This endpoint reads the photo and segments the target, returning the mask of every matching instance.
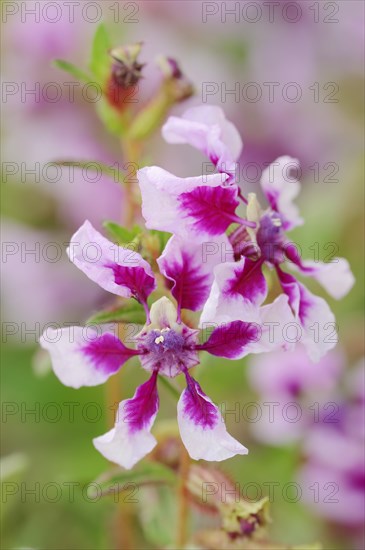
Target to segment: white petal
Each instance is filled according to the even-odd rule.
[[[197,382],[188,375],[187,378],[188,386],[182,394],[179,400],[177,409],[178,413],[178,421],[181,438],[190,456],[195,460],[220,461],[225,460],[238,454],[243,455],[248,453],[248,450],[228,433],[219,410],[204,393]]]
[[[109,331],[99,326],[99,330],[94,327],[74,327],[58,329],[47,329],[40,339],[40,345],[50,353],[54,372],[63,384],[76,388],[83,386],[94,386],[103,383],[121,367],[129,358],[137,353],[137,351],[126,348],[116,336],[116,331],[111,333],[109,324]]]
[[[304,261],[299,265],[297,266],[303,273],[313,277],[322,285],[329,295],[336,299],[341,299],[349,292],[355,283],[355,279],[347,260],[343,258],[334,258],[331,262],[327,263],[311,261]]]
[[[158,411],[159,402],[156,385],[157,371],[155,371],[150,378],[145,383],[138,387],[133,398],[122,401],[119,405],[115,426],[108,432],[93,440],[94,445],[99,452],[109,460],[127,469],[131,468],[154,448],[157,442],[153,435],[150,432]]]

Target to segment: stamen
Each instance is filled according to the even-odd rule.
[[[280,218],[272,218],[272,224],[276,227],[280,227],[282,226],[282,222],[281,222]]]
[[[156,337],[154,341],[156,343],[154,344],[159,344],[164,342],[164,338],[161,334],[160,336]]]

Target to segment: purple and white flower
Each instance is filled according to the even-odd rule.
[[[262,272],[264,266],[276,271],[279,284],[288,301],[300,334],[300,341],[304,344],[311,359],[317,361],[336,344],[337,338],[328,338],[331,328],[335,330],[335,317],[325,300],[313,294],[291,274],[283,270],[283,264],[287,263],[293,270],[312,277],[320,283],[333,298],[340,299],[350,290],[355,282],[347,260],[335,257],[331,263],[302,261],[295,246],[287,238],[285,232],[302,224],[298,209],[293,202],[300,190],[300,183],[293,172],[299,169],[299,161],[283,155],[263,171],[261,182],[262,191],[268,202],[268,207],[263,210],[254,193],[249,193],[247,200],[234,180],[234,167],[242,148],[242,143],[233,125],[225,119],[223,112],[218,107],[204,106],[190,109],[181,118],[170,117],[163,128],[163,136],[171,143],[188,143],[206,155],[216,167],[217,173],[206,176],[189,178],[179,178],[158,167],[146,167],[139,171],[138,175],[142,197],[142,211],[148,228],[170,231],[176,235],[197,240],[221,237],[230,228],[229,239],[232,245],[236,262],[216,265],[211,293],[203,311],[201,321],[205,322],[209,318],[229,322],[239,319],[246,322],[257,321],[261,315],[261,308],[268,295],[266,279]],[[246,217],[239,216],[236,211],[240,203],[246,207]]]
[[[94,439],[94,445],[106,458],[126,468],[130,468],[155,447],[156,441],[151,431],[159,406],[157,387],[158,376],[173,378],[181,374],[185,377],[186,385],[178,404],[178,422],[182,439],[192,458],[220,461],[238,454],[247,454],[247,449],[228,434],[218,408],[205,394],[198,383],[190,374],[190,369],[199,363],[199,351],[206,351],[215,356],[238,359],[247,355],[275,348],[279,345],[261,339],[262,331],[259,324],[236,320],[213,328],[208,339],[203,344],[198,341],[199,331],[184,324],[181,318],[181,309],[200,310],[207,300],[213,280],[212,270],[221,256],[213,256],[207,263],[199,262],[203,243],[184,243],[180,237],[172,237],[158,263],[177,305],[165,296],[153,302],[150,309],[147,300],[156,287],[156,280],[151,268],[139,253],[119,247],[100,235],[88,221],[72,237],[68,251],[71,261],[89,277],[103,288],[119,296],[136,298],[146,310],[146,324],[134,339],[134,348],[125,347],[117,335],[116,327],[108,328],[73,327],[46,331],[41,338],[41,345],[50,353],[55,374],[66,385],[76,388],[101,384],[118,371],[128,359],[138,356],[143,368],[151,377],[137,389],[133,397],[120,403],[114,428],[102,436]],[[221,242],[229,249],[228,239],[222,235]],[[262,314],[263,319],[270,315],[270,306]]]

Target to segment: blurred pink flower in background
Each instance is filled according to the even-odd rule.
[[[67,258],[65,250],[68,237],[64,234],[41,231],[10,221],[3,221],[1,227],[4,251],[2,265],[2,306],[4,323],[16,323],[19,330],[10,336],[20,340],[24,343],[35,344],[39,338],[30,334],[26,335],[26,331],[35,330],[38,334],[44,330],[47,323],[57,323],[67,320],[79,321],[80,316],[90,315],[90,306],[97,304],[100,295],[92,284],[80,277]]]
[[[326,413],[329,402],[333,400],[333,393],[338,383],[343,369],[344,361],[342,354],[338,350],[328,352],[318,363],[313,363],[308,357],[303,346],[297,345],[295,351],[278,352],[272,353],[268,356],[262,355],[251,358],[249,363],[248,378],[253,389],[258,393],[260,401],[263,405],[261,408],[263,415],[259,422],[252,424],[252,432],[255,438],[264,443],[275,445],[282,445],[300,441]]]
[[[338,351],[331,351],[317,364],[310,362],[304,352],[298,348],[295,352],[280,352],[254,357],[250,360],[248,375],[250,383],[259,395],[263,417],[251,427],[255,438],[264,443],[278,446],[297,442],[305,461],[296,474],[303,492],[303,500],[319,515],[331,521],[354,528],[364,523],[365,489],[365,431],[364,427],[365,413],[365,373],[363,360],[354,368],[345,372],[345,357]]]
[[[298,477],[301,484],[306,490],[304,498],[316,513],[332,521],[349,526],[353,529],[364,524],[365,518],[365,437],[364,430],[365,410],[364,387],[364,360],[348,373],[346,378],[347,386],[344,390],[344,394],[338,403],[340,410],[338,422],[323,422],[313,427],[305,440],[303,445],[306,462],[299,471]],[[315,483],[322,492],[317,500],[313,500],[313,487]]]

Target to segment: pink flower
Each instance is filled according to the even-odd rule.
[[[305,501],[319,515],[348,527],[353,533],[355,528],[363,526],[365,514],[365,456],[364,445],[365,441],[364,422],[365,407],[364,392],[364,360],[359,365],[350,371],[346,378],[345,391],[339,403],[340,414],[337,422],[322,422],[313,427],[306,439],[304,445],[304,452],[306,460],[299,472],[298,477],[302,487],[306,489],[303,495]],[[313,488],[317,489],[317,498],[313,498]]]
[[[189,143],[207,156],[217,169],[218,174],[187,178],[180,178],[158,167],[147,167],[137,171],[142,197],[142,211],[147,227],[171,232],[175,234],[203,240],[207,237],[222,235],[234,222],[254,228],[255,224],[237,216],[235,212],[239,204],[238,198],[239,188],[234,182],[234,172],[242,147],[241,139],[233,124],[227,121],[222,110],[217,107],[202,106],[189,109],[182,118],[170,117],[164,126],[162,131],[165,138],[171,143]]]
[[[198,331],[187,326],[181,321],[181,309],[187,307],[193,310],[200,309],[209,294],[212,277],[211,270],[221,257],[217,254],[206,263],[198,262],[202,243],[184,243],[179,237],[172,237],[158,262],[177,302],[177,309],[166,296],[155,301],[150,311],[146,300],[156,287],[155,277],[148,263],[136,252],[124,249],[111,243],[96,231],[88,221],[72,237],[68,251],[71,261],[91,279],[110,292],[121,296],[134,298],[144,305],[147,319],[145,325],[134,339],[135,349],[127,348],[116,335],[115,327],[89,328],[75,327],[46,331],[41,338],[41,345],[50,352],[54,371],[63,384],[76,388],[101,384],[118,371],[127,360],[138,355],[143,368],[150,373],[150,379],[138,388],[133,398],[120,403],[115,427],[106,434],[93,440],[96,447],[105,457],[129,469],[153,448],[156,442],[150,431],[158,410],[157,375],[172,378],[183,373],[187,386],[178,403],[178,419],[182,440],[193,459],[222,460],[238,454],[246,454],[248,450],[228,434],[218,409],[204,393],[197,381],[192,378],[189,370],[199,363],[198,351],[206,351],[216,356],[237,359],[248,354],[273,348],[260,340],[260,326],[238,320],[213,329],[208,339],[202,345],[198,341]],[[228,239],[222,236],[222,243],[229,247]]]
[[[218,173],[194,178],[179,178],[157,167],[147,167],[138,172],[143,204],[142,211],[147,227],[172,232],[177,235],[203,240],[213,236],[221,236],[235,223],[236,227],[229,235],[237,263],[215,267],[212,293],[201,318],[205,321],[208,307],[210,317],[227,321],[238,319],[249,322],[259,316],[259,308],[267,297],[267,284],[261,270],[265,264],[276,271],[282,290],[287,297],[299,331],[299,337],[312,360],[317,361],[338,342],[335,338],[327,338],[329,328],[335,328],[335,318],[325,300],[314,295],[292,275],[281,269],[285,261],[296,271],[314,277],[334,298],[341,299],[355,283],[347,260],[336,257],[329,263],[302,261],[292,243],[288,241],[285,232],[302,224],[298,209],[293,202],[300,190],[300,185],[293,171],[299,168],[298,160],[285,156],[280,157],[263,172],[261,186],[269,206],[263,210],[253,192],[246,200],[234,180],[235,163],[240,155],[242,143],[233,125],[226,120],[222,111],[217,107],[202,106],[190,109],[180,118],[171,116],[163,128],[163,135],[170,143],[188,143],[206,155],[215,166]],[[239,198],[246,207],[246,219],[237,215],[236,210],[239,205]]]
[[[342,354],[335,352],[330,352],[316,364],[310,361],[303,346],[299,346],[293,351],[283,353],[279,351],[268,355],[251,358],[248,373],[250,383],[254,390],[258,393],[261,405],[262,416],[259,422],[252,424],[252,430],[255,437],[266,444],[280,445],[302,440],[313,428],[315,424],[324,419],[338,421],[338,412],[333,407],[333,394],[344,366]]]

